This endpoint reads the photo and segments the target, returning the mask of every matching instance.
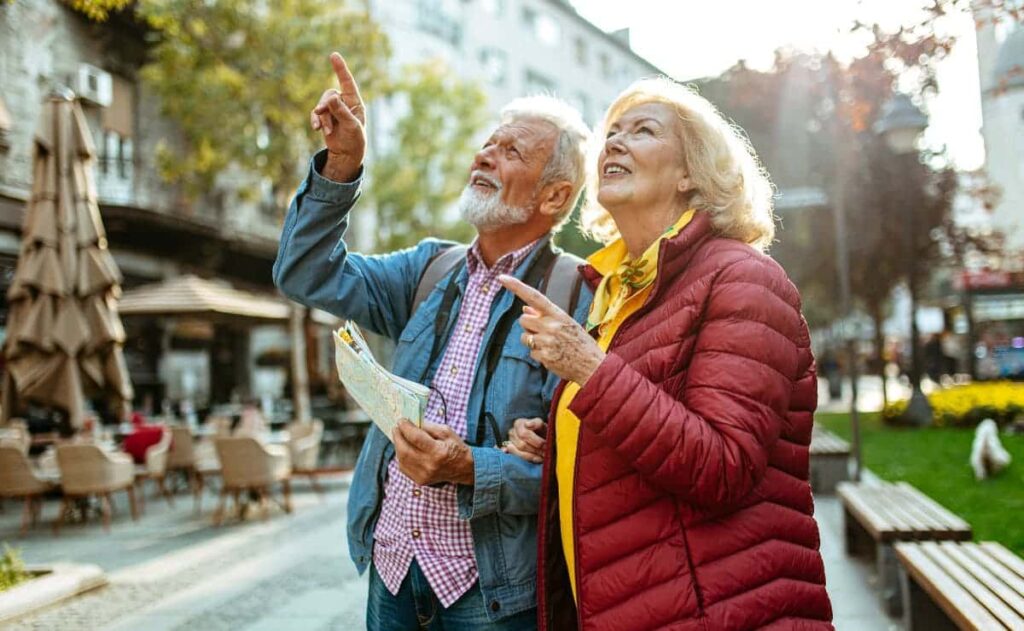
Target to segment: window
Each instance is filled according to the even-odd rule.
[[[581,66],[587,65],[587,59],[588,53],[586,41],[581,37],[576,37],[574,41],[574,50],[576,62]]]
[[[493,48],[482,48],[479,57],[481,66],[488,82],[492,85],[504,85],[507,73],[507,56],[505,52],[501,50]]]
[[[522,13],[522,20],[525,28],[533,34],[533,36],[546,45],[553,46],[559,43],[561,36],[561,29],[557,21],[548,15],[540,13],[529,7],[524,7]]]
[[[569,99],[569,103],[579,110],[585,123],[590,124],[592,112],[591,113],[590,102],[588,95],[581,91],[578,91]]]
[[[503,13],[504,7],[504,0],[481,0],[481,5],[485,12],[494,16],[499,16]]]
[[[528,94],[554,94],[556,91],[556,85],[554,80],[534,70],[527,69],[525,75],[525,92]]]
[[[544,44],[550,46],[555,46],[559,44],[561,37],[561,30],[560,26],[556,20],[548,15],[545,14],[538,17],[535,29],[535,34],[538,40]]]
[[[538,15],[536,11],[529,7],[523,7],[522,14],[522,20],[525,27],[531,32],[535,32]]]
[[[599,56],[599,63],[601,72],[603,76],[607,79],[611,78],[612,71],[611,68],[611,62],[609,57],[607,53],[601,53]]]
[[[455,0],[418,0],[418,26],[420,30],[432,34],[454,46],[458,46],[461,42],[462,34],[461,15],[459,3]]]

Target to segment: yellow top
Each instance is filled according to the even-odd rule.
[[[587,261],[604,277],[596,291],[588,319],[588,328],[598,327],[599,336],[597,342],[602,351],[606,351],[623,321],[643,305],[652,288],[656,276],[659,250],[662,240],[677,235],[691,220],[695,211],[689,210],[634,262],[630,260],[624,242],[620,238],[592,255]],[[563,390],[556,409],[556,473],[558,488],[560,526],[563,549],[574,599],[576,595],[575,554],[573,532],[573,489],[580,421],[568,408],[580,389],[579,383],[568,382]]]

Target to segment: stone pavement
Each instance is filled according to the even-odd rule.
[[[5,626],[12,631],[40,630],[181,631],[315,631],[364,629],[366,579],[358,577],[346,554],[345,508],[348,478],[325,481],[327,492],[321,497],[306,490],[305,482],[296,482],[295,511],[289,517],[275,510],[268,521],[253,520],[213,528],[209,522],[214,502],[208,496],[204,515],[194,516],[190,500],[181,494],[173,510],[156,497],[147,501],[147,512],[138,524],[130,521],[123,500],[111,534],[104,534],[99,525],[71,525],[54,538],[48,527],[39,527],[23,540],[16,537],[20,509],[8,501],[0,518],[0,538],[21,548],[26,561],[34,563],[63,559],[101,564],[108,572],[112,584]],[[869,567],[850,560],[842,550],[841,508],[835,497],[823,496],[816,500],[829,588],[839,631],[887,631],[900,629],[883,614],[869,584]],[[49,503],[43,516],[52,518],[56,506]]]

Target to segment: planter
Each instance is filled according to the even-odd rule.
[[[106,585],[108,581],[104,573],[98,566],[92,565],[65,563],[58,563],[51,566],[29,566],[27,571],[36,577],[0,593],[0,624],[12,619],[51,605],[81,593]]]

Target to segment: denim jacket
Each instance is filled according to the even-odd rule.
[[[291,299],[354,321],[361,327],[396,341],[393,372],[405,378],[430,384],[447,344],[445,339],[433,366],[427,366],[435,334],[433,326],[448,282],[457,282],[463,294],[469,277],[464,265],[456,278],[444,278],[414,313],[409,313],[416,286],[429,260],[447,244],[430,238],[416,246],[385,255],[364,255],[349,252],[343,238],[349,222],[349,212],[360,196],[360,180],[342,185],[320,177],[316,167],[322,165],[323,153],[316,156],[288,211],[273,272],[274,284]],[[522,330],[517,321],[505,340],[487,393],[482,392],[484,353],[481,349],[467,410],[467,437],[474,438],[485,410],[497,420],[497,437],[487,422],[483,446],[472,446],[475,485],[458,487],[458,508],[460,517],[471,521],[480,585],[489,619],[496,620],[536,607],[536,527],[542,466],[502,452],[498,448],[516,418],[547,418],[558,377],[543,370],[520,341]],[[395,453],[392,443],[377,427],[372,425],[358,459],[348,501],[348,538],[350,554],[361,575],[372,561],[373,535],[381,506],[388,465]],[[495,298],[481,348],[488,349],[496,324],[512,304],[514,296],[505,289]],[[573,317],[582,322],[589,308],[591,295],[584,286]],[[544,238],[514,273],[520,279],[548,239]],[[454,323],[460,302],[457,298],[451,316]]]

